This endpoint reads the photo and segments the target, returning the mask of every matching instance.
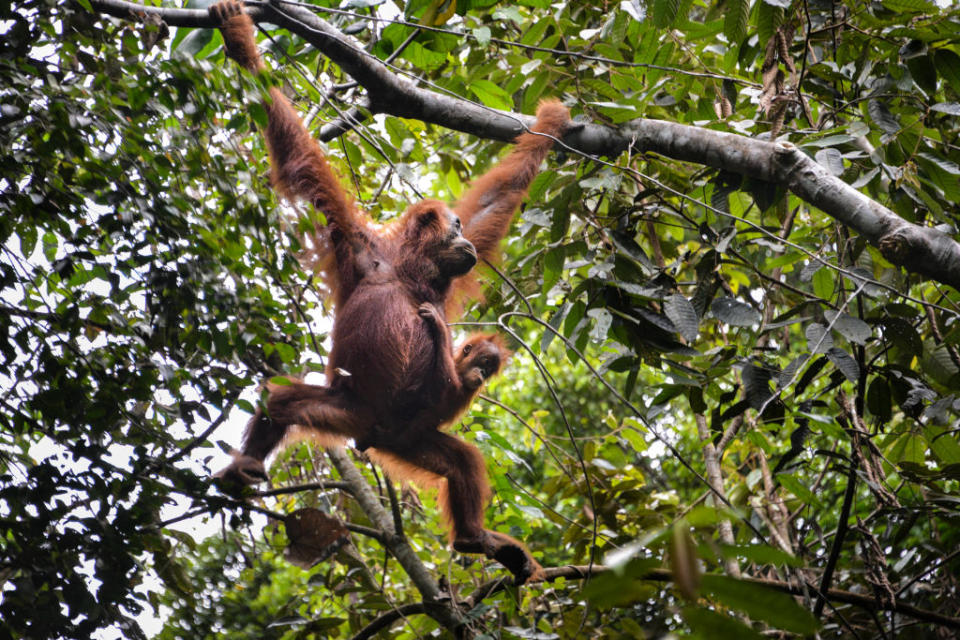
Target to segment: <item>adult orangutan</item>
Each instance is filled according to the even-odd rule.
[[[493,259],[515,212],[551,146],[569,127],[569,111],[558,101],[541,102],[533,129],[519,137],[513,150],[500,164],[476,181],[454,210],[435,200],[419,201],[393,222],[380,230],[352,202],[329,167],[322,152],[280,90],[272,87],[266,108],[269,122],[265,134],[271,160],[273,185],[284,197],[305,199],[325,214],[327,225],[312,232],[313,264],[323,270],[336,307],[326,387],[299,383],[271,387],[266,412],[258,411],[248,425],[242,452],[221,475],[229,479],[252,483],[265,477],[263,461],[296,424],[328,438],[352,439],[372,448],[372,454],[394,474],[438,483],[455,550],[483,554],[504,564],[521,583],[540,576],[541,568],[517,540],[483,528],[483,509],[490,492],[482,456],[475,447],[438,429],[453,420],[467,399],[451,347],[445,316],[455,309],[456,293],[470,289],[472,280],[465,277],[480,258]],[[252,73],[263,70],[251,21],[237,0],[223,0],[208,9],[220,26],[227,54]],[[473,360],[460,353],[461,363]]]

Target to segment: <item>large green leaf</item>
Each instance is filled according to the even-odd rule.
[[[722,604],[747,614],[753,619],[765,621],[776,628],[803,635],[813,634],[820,627],[812,614],[798,604],[794,597],[759,584],[718,575],[704,575],[702,582],[702,593]]]

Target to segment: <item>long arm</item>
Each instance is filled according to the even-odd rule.
[[[370,239],[366,232],[365,220],[341,186],[338,179],[329,166],[319,145],[310,135],[292,105],[278,88],[274,87],[270,89],[270,101],[265,106],[268,116],[266,139],[270,153],[273,185],[286,197],[306,199],[326,215],[330,223],[343,234],[343,238],[356,254],[369,247]],[[237,0],[223,0],[209,7],[210,14],[219,21],[227,55],[253,74],[264,69],[255,41],[253,23]]]
[[[553,138],[561,138],[569,124],[569,112],[558,100],[543,101],[537,109],[537,120],[530,133],[525,133],[518,137],[515,147],[498,165],[476,180],[454,209],[463,224],[463,234],[475,247],[480,258],[490,260],[496,256],[500,241],[506,235],[514,213],[538,172],[542,162],[555,142]]]

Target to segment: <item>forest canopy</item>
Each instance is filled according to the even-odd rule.
[[[0,15],[0,638],[584,638],[731,637],[951,638],[960,630],[960,86],[960,6],[924,0],[625,0],[621,2],[453,0],[248,1],[268,71],[254,76],[227,60],[205,0],[144,4],[115,0],[25,0]],[[577,123],[545,161],[505,242],[501,261],[478,266],[483,296],[469,305],[453,332],[497,331],[514,355],[452,431],[482,450],[495,495],[485,514],[489,526],[523,540],[546,571],[546,580],[514,588],[500,564],[450,549],[436,494],[392,481],[360,451],[297,443],[271,460],[271,481],[235,497],[213,480],[261,398],[257,385],[288,373],[322,383],[332,315],[322,276],[301,268],[297,215],[324,221],[307,205],[282,201],[271,189],[262,99],[274,85],[287,94],[357,203],[385,224],[423,196],[453,202],[529,128],[540,100],[559,98]]]

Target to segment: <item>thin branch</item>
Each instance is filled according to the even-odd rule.
[[[857,477],[855,471],[851,468],[848,475],[848,479],[835,536],[820,583],[820,592],[814,608],[814,614],[818,619],[822,613],[825,602],[824,595],[828,593],[836,566],[848,527],[849,516],[855,494]]]
[[[385,483],[396,533],[399,537],[405,537],[403,529],[403,523],[400,505],[393,481],[388,476]]]
[[[338,490],[348,492],[352,491],[349,483],[336,481],[322,481],[288,486],[263,491],[259,491],[254,494],[257,497],[268,497],[310,491]]]
[[[957,549],[952,552],[942,557],[911,579],[897,590],[898,597],[907,590],[914,584],[923,578],[941,567],[946,565],[960,555],[960,549]]]
[[[360,534],[375,540],[385,545],[386,543],[386,538],[382,532],[373,528],[355,524],[350,522],[343,522],[345,528],[352,532]]]
[[[621,60],[564,49],[549,48],[493,37],[489,37],[487,41],[498,45],[551,54],[557,57],[567,57],[595,62],[623,68],[638,68],[665,71],[673,74],[719,80],[725,80],[752,87],[761,87],[760,83],[753,82],[741,78],[713,73],[692,71],[661,65]],[[304,7],[310,10],[346,16],[358,19],[376,22],[382,21],[388,23],[431,32],[442,33],[479,42],[479,38],[470,32],[425,25],[397,19],[387,19],[334,8],[319,6],[294,0],[281,0],[284,4]]]
[[[226,405],[222,410],[219,416],[202,432],[196,436],[176,453],[162,461],[156,462],[151,465],[157,467],[171,465],[184,457],[191,451],[202,443],[206,441],[213,432],[222,425],[229,415],[233,408],[240,393],[240,389],[235,389],[227,399]]]
[[[369,638],[373,638],[378,632],[386,630],[395,622],[408,616],[428,613],[431,605],[423,602],[403,605],[392,610],[388,611],[376,618],[353,636],[350,640],[365,640]],[[438,605],[432,605],[434,608]]]

